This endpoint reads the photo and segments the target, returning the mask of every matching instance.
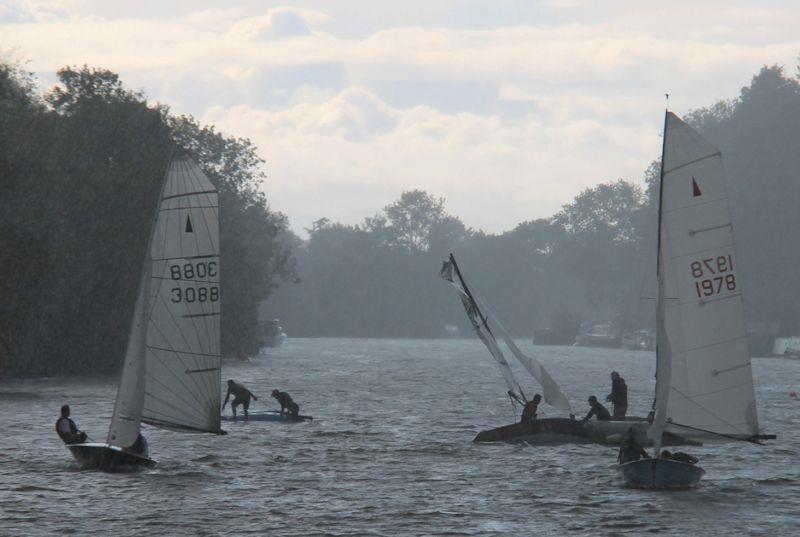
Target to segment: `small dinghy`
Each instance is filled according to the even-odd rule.
[[[223,421],[236,422],[256,421],[259,422],[277,422],[296,423],[313,420],[313,416],[302,415],[298,415],[295,419],[288,414],[282,414],[278,411],[270,411],[264,412],[249,413],[248,421],[240,414],[235,420],[232,416],[222,416]]]
[[[741,293],[741,275],[734,252],[734,240],[720,151],[668,110],[665,116],[659,192],[657,264],[658,294],[657,298],[656,383],[653,422],[647,433],[654,445],[653,457],[623,463],[617,466],[626,484],[633,487],[664,489],[693,487],[706,472],[692,463],[666,458],[661,449],[666,434],[671,433],[700,441],[744,440],[756,443],[775,436],[759,434],[755,395]]]
[[[106,443],[67,444],[67,448],[82,467],[110,471],[122,471],[140,467],[153,467],[157,463],[148,457],[147,443],[140,431],[142,423],[180,432],[225,434],[220,427],[220,395],[221,373],[220,338],[220,288],[219,267],[218,194],[214,186],[188,155],[182,153],[173,157],[163,181],[141,272],[139,290],[129,333],[128,343],[116,400]]]
[[[695,487],[705,473],[703,469],[691,463],[665,459],[641,459],[636,461],[628,462],[620,465],[619,469],[627,486],[635,488],[662,489],[685,489]]]

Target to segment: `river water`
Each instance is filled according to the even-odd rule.
[[[691,448],[707,472],[699,489],[677,493],[624,489],[614,469],[615,449],[593,445],[541,446],[472,443],[478,430],[510,423],[513,417],[498,370],[477,340],[395,340],[289,339],[281,349],[268,349],[250,363],[225,364],[222,376],[242,382],[260,397],[251,410],[273,410],[272,388],[287,390],[314,421],[301,424],[259,422],[227,424],[228,436],[180,434],[145,427],[156,469],[119,475],[78,469],[52,429],[61,404],[69,403],[78,426],[96,440],[104,440],[116,392],[116,379],[73,380],[47,379],[0,383],[4,449],[0,450],[0,535],[445,535],[800,535],[800,403],[787,395],[800,387],[800,361],[777,358],[753,359],[762,430],[780,435],[768,448],[742,443]],[[644,415],[652,400],[654,353],[563,347],[538,347],[520,340],[521,347],[542,361],[561,385],[579,415],[587,410],[586,397],[594,393],[603,399],[610,389],[609,372],[617,369],[628,382],[631,414]],[[535,382],[518,369],[519,376],[532,396]],[[556,411],[542,408],[539,415],[556,416]]]

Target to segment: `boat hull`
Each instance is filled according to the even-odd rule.
[[[111,472],[128,471],[144,468],[151,468],[156,465],[156,461],[146,457],[125,451],[121,448],[102,443],[85,443],[81,444],[66,444],[75,459],[83,468],[94,469]]]
[[[581,444],[592,443],[615,446],[619,446],[625,433],[632,428],[637,432],[637,440],[643,445],[652,445],[652,441],[645,435],[650,423],[642,418],[631,417],[625,420],[593,421],[586,422],[565,418],[547,418],[517,423],[480,432],[475,438],[474,442],[495,442],[541,444]],[[699,445],[699,443],[674,435],[665,433],[662,446]]]
[[[695,487],[705,473],[703,469],[695,465],[679,461],[664,459],[643,459],[622,464],[618,468],[627,486],[635,488],[658,489],[686,489]]]
[[[270,411],[272,412],[250,413],[247,421],[270,422],[275,422],[296,423],[313,420],[313,416],[300,415],[296,418],[292,418],[287,414],[282,415],[276,411]],[[236,422],[245,422],[244,418],[240,413],[235,421],[232,416],[224,416],[221,418],[225,421]]]

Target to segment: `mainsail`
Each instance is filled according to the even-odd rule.
[[[439,275],[450,283],[457,291],[475,332],[488,349],[500,368],[509,390],[509,394],[513,397],[525,398],[521,387],[515,378],[506,359],[498,345],[489,325],[490,321],[513,354],[533,377],[537,379],[542,387],[545,402],[558,409],[571,413],[571,409],[568,399],[564,396],[559,387],[542,365],[532,358],[524,354],[513,341],[508,332],[489,309],[475,298],[464,281],[453,255],[451,254],[449,260],[444,263]]]
[[[671,112],[666,113],[664,132],[659,215],[659,277],[657,374],[655,418],[649,434],[658,442],[664,429],[685,437],[710,440],[728,437],[748,438],[759,433],[751,365],[744,322],[741,288],[720,152]]]
[[[147,330],[146,370],[143,421],[160,427],[201,432],[220,432],[220,387],[221,365],[220,342],[220,269],[218,217],[218,195],[214,186],[191,159],[185,155],[174,158],[168,172],[154,231],[151,249],[152,266],[150,303]]]
[[[220,275],[217,190],[187,155],[173,157],[162,187],[158,209],[149,240],[117,398],[107,440],[110,445],[129,447],[136,441],[142,421],[165,428],[203,432],[220,432]]]

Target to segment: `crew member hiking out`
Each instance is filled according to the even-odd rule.
[[[65,444],[73,444],[84,443],[87,439],[87,435],[83,432],[79,430],[74,422],[70,417],[70,407],[67,405],[63,405],[60,410],[61,414],[56,423],[55,428],[56,432]]]
[[[233,419],[236,420],[237,415],[236,411],[237,407],[241,404],[244,410],[245,420],[249,418],[248,412],[251,398],[257,402],[258,398],[242,385],[229,379],[227,382],[228,388],[222,408],[224,409],[232,393],[234,397],[231,404],[231,408],[233,415]]]
[[[611,419],[611,415],[607,409],[600,403],[594,395],[591,395],[588,399],[591,409],[583,419],[582,421],[585,422],[589,420],[594,415],[598,421],[607,421]]]
[[[297,419],[299,412],[299,405],[293,401],[290,395],[286,392],[282,392],[276,389],[272,391],[272,397],[276,399],[281,406],[280,412],[282,416],[287,409],[289,416],[293,419]]]
[[[611,373],[612,387],[611,393],[607,396],[606,400],[612,403],[613,407],[613,419],[618,420],[624,419],[627,412],[627,408],[628,404],[627,399],[627,386],[625,380],[620,376],[618,372],[615,371]]]

